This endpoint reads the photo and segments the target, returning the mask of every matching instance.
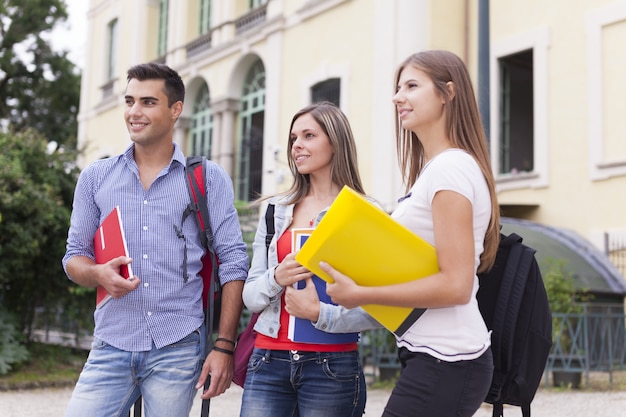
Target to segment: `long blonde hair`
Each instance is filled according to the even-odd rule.
[[[482,124],[471,80],[466,66],[458,56],[448,51],[438,50],[429,50],[410,55],[396,70],[394,89],[398,85],[401,72],[409,65],[426,73],[432,80],[436,89],[445,100],[444,109],[446,116],[446,132],[453,146],[464,150],[474,157],[486,180],[491,197],[492,213],[484,241],[484,250],[481,256],[481,263],[477,271],[481,272],[490,269],[494,262],[500,239],[500,211],[495,190],[495,181],[492,170],[486,136]],[[426,161],[423,146],[414,132],[402,128],[401,122],[396,108],[395,126],[396,130],[397,152],[404,182],[408,191],[415,182]],[[454,99],[450,100],[450,92],[446,85],[450,82],[454,85]]]

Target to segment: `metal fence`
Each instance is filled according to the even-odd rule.
[[[604,237],[605,253],[616,267],[620,271],[622,275],[626,277],[626,232],[622,231],[623,232],[605,232]]]
[[[613,372],[626,369],[626,317],[622,307],[612,306],[601,306],[600,311],[591,311],[599,307],[583,306],[583,312],[576,314],[553,313],[553,346],[547,362],[544,377],[546,385],[551,385],[553,372],[581,373],[584,377],[587,386],[590,372],[607,372],[611,385],[613,381]],[[383,380],[391,378],[396,375],[400,368],[400,364],[396,354],[395,340],[385,328],[363,332],[360,350],[365,368],[375,380]]]

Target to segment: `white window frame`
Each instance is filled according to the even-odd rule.
[[[345,114],[348,114],[348,101],[349,87],[347,82],[350,72],[348,65],[339,65],[331,64],[327,62],[323,62],[312,72],[304,76],[301,85],[301,107],[311,104],[311,89],[318,83],[333,78],[338,78],[340,81],[340,104],[339,106]]]
[[[602,77],[603,72],[602,61],[603,48],[602,33],[604,27],[613,24],[626,20],[626,2],[622,1],[588,12],[586,16],[587,44],[588,94],[589,129],[588,131],[590,174],[591,180],[603,180],[612,177],[626,175],[626,160],[605,160],[604,156],[603,101],[603,87],[604,81]]]
[[[490,140],[492,168],[496,177],[496,183],[498,191],[527,188],[540,188],[548,186],[548,51],[550,44],[550,33],[548,27],[542,27],[496,41],[491,44],[490,63],[490,97],[491,101],[490,116],[491,120],[490,125],[491,136]],[[499,161],[500,115],[500,88],[499,59],[532,48],[533,58],[533,117],[534,121],[533,140],[533,171],[528,173],[524,172],[516,173],[500,173]]]
[[[116,77],[117,67],[118,48],[119,36],[119,18],[114,18],[107,23],[107,45],[106,52],[107,50],[106,69],[106,82],[114,81]]]

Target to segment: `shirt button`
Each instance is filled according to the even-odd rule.
[[[149,283],[144,283],[144,287],[148,287],[149,285]]]
[[[148,257],[147,253],[146,255],[145,253],[143,256],[143,259],[147,259]]]
[[[148,230],[148,227],[147,226],[143,226],[143,230],[146,231]]]
[[[150,312],[149,310],[147,313],[148,316],[151,316],[152,314],[151,310]]]
[[[147,205],[148,203],[147,199],[146,201],[145,199],[143,202],[144,205]]]

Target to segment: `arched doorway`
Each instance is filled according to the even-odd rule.
[[[262,176],[264,121],[265,97],[265,71],[261,60],[257,60],[251,66],[245,78],[243,88],[239,111],[239,154],[236,198],[245,201],[251,201],[255,199],[261,194]]]
[[[189,133],[189,155],[203,155],[211,159],[212,136],[213,130],[213,119],[210,104],[210,96],[208,87],[205,83],[200,89],[194,102]]]

